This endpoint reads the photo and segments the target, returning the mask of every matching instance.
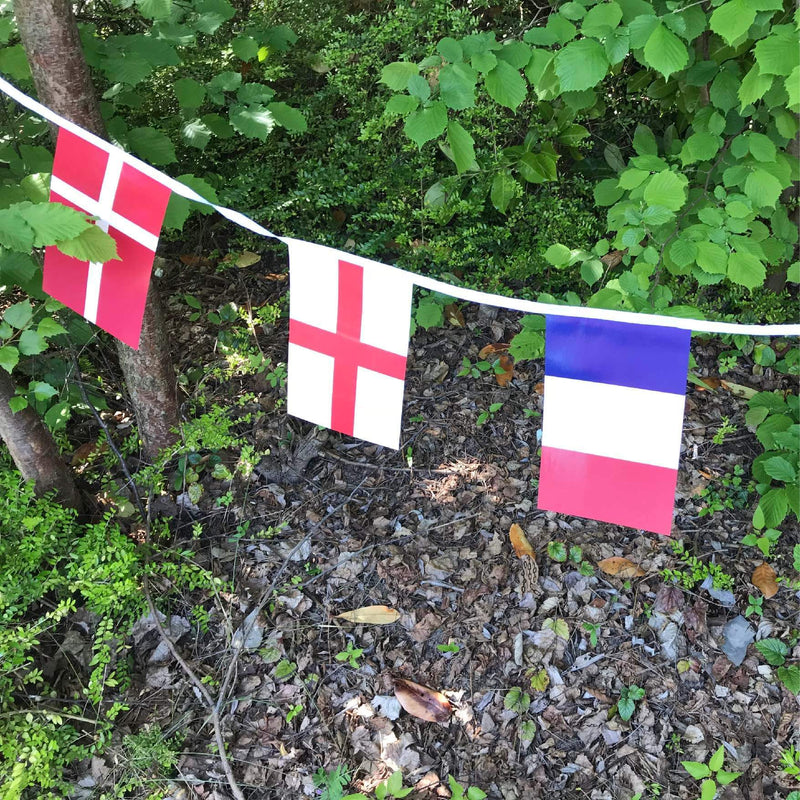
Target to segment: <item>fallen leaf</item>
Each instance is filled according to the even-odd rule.
[[[72,467],[77,466],[89,461],[92,457],[106,452],[108,448],[107,441],[100,442],[96,440],[91,442],[87,442],[77,448],[72,455],[70,463]]]
[[[261,260],[261,256],[251,251],[244,251],[236,257],[234,264],[239,268],[245,268],[257,263]]]
[[[273,281],[282,282],[288,279],[288,273],[269,273],[263,276],[267,281]]]
[[[778,587],[775,570],[765,562],[755,568],[751,578],[751,583],[759,589],[760,589],[766,599],[773,597],[778,591]]]
[[[534,392],[539,395],[543,395],[544,391],[544,383],[540,382],[535,384],[534,388]]]
[[[714,391],[720,387],[722,383],[721,379],[718,377],[712,376],[701,378],[691,373],[688,376],[689,381],[695,385],[697,391]]]
[[[422,720],[433,722],[444,722],[448,720],[452,712],[451,704],[444,695],[437,691],[417,683],[396,677],[395,682],[395,695],[403,708],[410,714]]]
[[[384,605],[372,605],[337,614],[337,618],[341,618],[354,623],[380,625],[391,624],[397,621],[401,615],[397,610],[388,607]]]
[[[524,556],[529,556],[535,560],[535,551],[526,536],[522,529],[518,524],[515,523],[510,526],[509,537],[516,555],[520,558]]]
[[[748,400],[755,396],[759,390],[747,386],[723,380],[721,382],[722,387],[726,389],[736,396]]]
[[[480,350],[478,355],[480,359],[485,360],[508,352],[511,344],[498,342],[496,343],[492,343],[485,346]]]
[[[509,384],[513,377],[514,367],[512,359],[507,355],[501,355],[498,360],[498,365],[495,369],[495,376],[499,386],[504,387]]]
[[[465,327],[465,320],[463,314],[458,306],[454,304],[449,304],[443,307],[444,318],[452,325],[461,328]]]
[[[646,574],[644,570],[638,565],[626,558],[620,557],[609,557],[598,562],[598,567],[607,574],[616,576],[627,579],[642,576]]]
[[[188,266],[194,267],[197,266],[210,266],[211,262],[208,258],[193,254],[181,254],[179,258],[181,262]]]

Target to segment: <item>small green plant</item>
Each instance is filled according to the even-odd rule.
[[[411,323],[411,336],[415,334],[418,326],[426,330],[435,327],[442,327],[445,322],[445,307],[454,302],[452,298],[437,292],[430,292],[426,290],[420,290],[420,296],[412,312]]]
[[[450,775],[448,775],[448,783],[451,793],[451,800],[484,800],[487,796],[485,792],[478,788],[473,786],[465,787],[460,784]]]
[[[504,700],[504,707],[509,710],[519,713],[525,713],[529,709],[531,701],[530,695],[515,686],[508,691]]]
[[[550,558],[558,563],[563,563],[567,561],[568,555],[567,549],[564,543],[560,541],[550,541],[547,545],[547,553]]]
[[[790,651],[790,646],[778,639],[768,638],[755,643],[756,648],[770,665],[778,667],[777,672],[778,678],[791,693],[796,695],[800,694],[800,665],[794,664],[786,666],[786,659]]]
[[[300,714],[303,710],[303,704],[297,704],[292,706],[286,715],[286,720],[287,724],[291,723],[294,718]]]
[[[536,724],[531,720],[523,720],[520,725],[519,730],[519,736],[522,741],[531,741],[535,736],[537,729]]]
[[[776,543],[780,537],[781,531],[774,529],[769,529],[762,531],[757,531],[746,535],[742,540],[743,544],[757,547],[766,559],[770,558],[772,554],[772,548]]]
[[[155,725],[147,729],[123,738],[124,757],[121,762],[127,767],[124,776],[117,782],[115,789],[119,796],[145,784],[170,777],[179,759],[183,737],[179,735],[167,738],[159,726]]]
[[[364,651],[362,648],[356,648],[352,641],[348,641],[345,650],[341,651],[335,655],[335,659],[340,662],[344,662],[354,669],[359,669],[361,665],[360,666],[359,660],[362,656]]]
[[[720,425],[712,438],[713,444],[722,445],[729,434],[735,433],[737,429],[736,425],[731,424],[729,417],[725,416],[722,416]]]
[[[743,773],[739,772],[730,772],[723,769],[725,749],[723,745],[711,756],[707,764],[699,762],[687,761],[680,762],[684,768],[694,779],[702,781],[701,788],[700,800],[712,800],[716,797],[718,786],[725,786],[736,780]]]
[[[736,464],[733,473],[725,474],[720,480],[709,484],[702,489],[697,497],[705,503],[699,510],[698,514],[702,517],[712,515],[717,512],[727,509],[743,509],[747,508],[751,491],[753,484],[747,484],[744,480],[745,471],[743,466]]]
[[[664,569],[661,574],[665,581],[676,583],[689,590],[693,589],[698,583],[702,583],[707,577],[711,577],[714,588],[719,589],[732,589],[734,582],[734,578],[726,573],[719,564],[712,563],[705,564],[698,558],[687,551],[682,540],[674,540],[669,543],[675,555],[682,563],[683,569]]]
[[[200,605],[192,606],[191,612],[191,616],[201,633],[205,634],[208,633],[210,618],[211,615],[209,610]]]
[[[495,416],[503,406],[505,404],[501,402],[496,402],[491,404],[488,408],[480,412],[477,419],[476,424],[479,427],[494,419]]]
[[[460,645],[453,643],[449,643],[447,644],[441,644],[437,645],[437,650],[444,654],[457,654],[460,650]]]
[[[636,707],[636,702],[645,697],[646,693],[644,689],[635,684],[626,687],[622,687],[620,694],[620,698],[617,704],[617,711],[621,719],[625,721],[629,721],[633,715]]]
[[[491,362],[484,360],[480,360],[474,363],[467,357],[462,358],[462,364],[457,375],[459,377],[466,377],[470,376],[477,379],[483,373],[489,372],[493,367]]]
[[[752,613],[758,617],[763,617],[763,596],[755,596],[748,594],[748,604],[745,611],[745,617],[749,617]]]
[[[591,648],[596,648],[598,641],[598,636],[600,629],[600,624],[596,624],[584,622],[582,626],[585,631],[589,634],[589,641]]]
[[[684,753],[682,742],[681,734],[677,732],[673,732],[670,736],[670,740],[665,743],[665,749],[679,755]]]
[[[796,749],[792,744],[787,748],[782,750],[780,761],[782,767],[782,771],[787,775],[800,780],[800,750]]]
[[[329,771],[320,768],[313,776],[314,785],[320,790],[319,800],[369,800],[368,796],[360,792],[344,795],[344,788],[352,781],[348,768],[343,765],[340,765]],[[396,770],[390,777],[376,786],[374,790],[374,800],[387,800],[387,798],[395,798],[399,800],[407,796],[412,792],[412,788],[403,787],[402,774],[401,770]]]

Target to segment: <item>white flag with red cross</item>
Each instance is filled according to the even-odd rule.
[[[287,412],[311,422],[364,440],[394,448],[399,448],[406,364],[408,350],[413,277],[402,270],[322,246],[288,239],[290,264],[290,322],[288,356]]]
[[[107,151],[65,129],[60,127],[52,172],[50,201],[64,204],[98,218],[97,224],[115,238],[119,259],[103,263],[84,261],[63,254],[54,246],[46,248],[43,281],[44,291],[133,348],[138,349],[143,316],[154,256],[166,208],[171,192],[168,188],[126,162],[124,152],[114,147]]]

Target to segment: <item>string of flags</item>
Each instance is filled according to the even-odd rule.
[[[138,346],[151,269],[170,193],[213,207],[228,219],[254,233],[283,241],[289,248],[290,280],[287,411],[301,419],[383,446],[399,448],[413,289],[416,285],[457,299],[546,316],[544,407],[538,508],[669,535],[671,528],[680,449],[691,332],[800,336],[800,325],[749,325],[550,304],[499,296],[449,284],[317,244],[278,236],[239,212],[211,203],[188,187],[48,109],[0,77],[0,92],[59,127],[49,199],[85,212],[116,240],[119,260],[102,263],[80,261],[48,246],[45,253],[43,290],[133,348]]]

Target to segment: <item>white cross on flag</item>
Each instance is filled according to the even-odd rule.
[[[413,281],[411,275],[395,268],[326,247],[289,239],[290,273],[290,323],[288,357],[287,410],[291,414],[316,424],[368,441],[394,448],[399,448]]]
[[[51,181],[50,201],[64,204],[98,218],[97,224],[115,238],[119,259],[103,263],[83,261],[63,254],[54,246],[46,248],[43,281],[43,290],[133,348],[138,349],[142,321],[154,256],[170,192],[168,188],[124,161],[124,152],[114,147],[110,153],[61,127],[59,132]]]

